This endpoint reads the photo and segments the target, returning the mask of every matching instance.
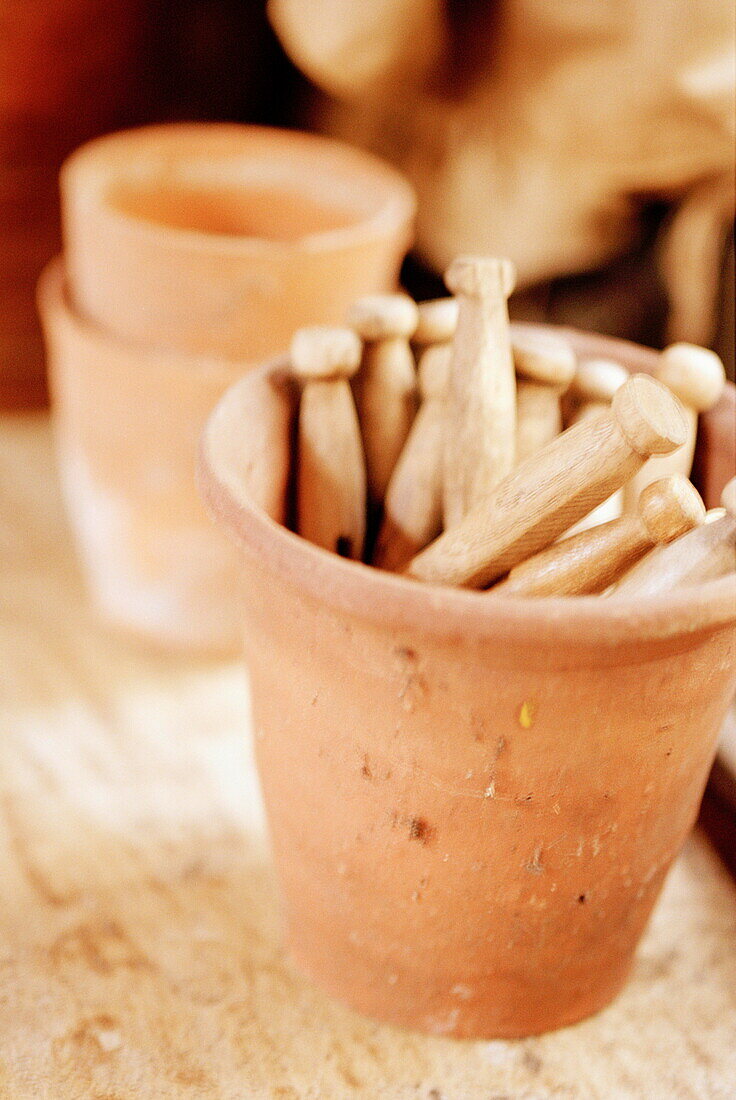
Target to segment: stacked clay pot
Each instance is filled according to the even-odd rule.
[[[106,618],[168,644],[225,652],[238,647],[242,622],[235,598],[238,572],[236,551],[208,518],[194,488],[197,444],[207,414],[224,390],[262,357],[283,350],[296,326],[339,321],[355,295],[393,289],[411,237],[415,203],[412,191],[400,176],[374,158],[331,141],[298,133],[227,124],[172,124],[113,134],[88,143],[69,158],[61,173],[64,255],[41,279],[39,298],[48,351],[59,461],[66,502],[92,594]]]
[[[670,866],[694,822],[736,681],[736,573],[653,597],[502,598],[491,593],[421,583],[325,551],[272,521],[287,504],[272,497],[269,515],[258,503],[263,493],[263,455],[282,476],[290,461],[289,425],[298,404],[281,363],[271,363],[231,387],[208,421],[201,454],[201,485],[212,512],[240,545],[244,595],[242,626],[252,691],[255,750],[284,904],[288,944],[298,965],[330,992],[370,1016],[399,1025],[457,1037],[518,1037],[568,1025],[604,1007],[621,988]],[[722,486],[733,471],[733,385],[703,418],[697,466],[707,505],[718,505]],[[633,372],[654,372],[657,353],[618,341],[563,330],[580,357],[615,359]]]

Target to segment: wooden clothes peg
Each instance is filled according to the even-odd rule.
[[[349,313],[348,323],[364,341],[363,356],[359,375],[355,381],[355,396],[359,412],[365,451],[369,495],[374,504],[382,504],[391,475],[408,435],[417,408],[417,391],[415,361],[409,343],[418,323],[418,311],[415,302],[405,294],[365,296],[355,301]]]
[[[412,343],[423,349],[432,345],[450,343],[454,337],[457,327],[459,308],[458,300],[453,297],[445,297],[417,303],[418,318],[417,325],[412,337]]]
[[[460,256],[452,263],[445,275],[446,284],[458,299],[458,320],[454,339],[448,401],[443,501],[445,527],[454,525],[514,467],[516,446],[516,384],[510,340],[507,300],[515,284],[515,270],[510,261],[486,257]]]
[[[650,459],[646,464],[624,489],[624,510],[635,508],[638,497],[647,484],[671,473],[679,473],[689,477],[692,466],[697,434],[698,415],[714,406],[722,394],[726,379],[723,364],[718,356],[708,349],[685,343],[678,343],[670,346],[661,353],[655,374],[658,379],[675,393],[683,405],[688,424],[688,436],[684,445],[671,454]]]
[[[679,586],[696,584],[720,577],[736,570],[736,477],[731,479],[723,491],[721,499],[724,508],[712,522],[707,522],[666,546],[658,547],[645,557],[621,578],[611,595],[646,597],[666,593]],[[715,510],[706,517],[717,514]]]
[[[360,430],[349,380],[357,371],[361,361],[361,343],[352,329],[316,326],[298,330],[291,343],[291,373],[303,383],[298,420],[297,520],[299,533],[313,543],[346,557],[360,559],[363,552],[366,518],[366,474]]]
[[[652,453],[666,453],[686,441],[687,423],[679,403],[666,387],[644,375],[634,375],[617,391],[610,409],[574,425],[519,466],[468,513],[464,520],[444,533],[409,562],[406,572],[419,580],[483,588],[534,553],[544,548],[628,480]]]
[[[403,450],[394,470],[385,497],[383,522],[378,536],[373,564],[387,570],[398,570],[442,531],[443,456],[446,419],[446,396],[449,377],[451,352],[448,345],[440,343],[427,348],[420,360],[418,372],[421,403]]]
[[[615,394],[629,377],[629,372],[614,360],[595,358],[580,363],[565,397],[569,399],[567,422],[571,425],[586,417],[594,416],[609,407]],[[624,488],[618,490],[574,525],[565,535],[571,535],[617,518],[622,514],[624,502]]]
[[[530,333],[525,336],[512,338],[512,349],[517,378],[517,416],[516,461],[520,462],[556,437],[562,430],[562,415],[560,398],[572,381],[576,370],[576,357],[572,346],[565,339],[544,333]]]
[[[492,590],[507,595],[534,597],[596,594],[605,590],[629,567],[655,545],[668,543],[701,524],[705,518],[705,508],[697,491],[687,479],[680,475],[673,475],[651,484],[641,495],[636,513],[623,516],[559,541],[513,568],[506,579]]]

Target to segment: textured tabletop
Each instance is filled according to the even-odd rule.
[[[702,836],[693,836],[672,872],[641,948],[632,981],[612,1008],[574,1028],[529,1041],[463,1043],[399,1032],[363,1019],[323,996],[292,970],[280,947],[277,901],[249,748],[247,684],[240,666],[168,657],[98,627],[86,603],[58,497],[47,419],[40,416],[0,421],[0,1097],[4,1100],[197,1100],[347,1100],[351,1097],[430,1100],[673,1100],[733,1100],[736,1075],[736,889]]]

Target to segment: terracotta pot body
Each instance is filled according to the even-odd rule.
[[[243,621],[246,659],[251,675],[257,757],[284,902],[289,946],[298,965],[329,991],[369,1015],[400,1025],[457,1036],[514,1037],[561,1027],[599,1010],[620,990],[665,875],[694,821],[736,677],[736,577],[642,604],[618,599],[517,600],[419,584],[329,555],[274,524],[255,507],[227,451],[262,375],[239,382],[223,399],[205,434],[201,462],[202,488],[216,517],[240,542],[245,583]],[[655,354],[619,342],[572,334],[579,351],[616,357],[637,370],[653,366]]]
[[[195,487],[196,450],[206,416],[228,385],[243,373],[243,365],[152,351],[117,341],[80,319],[67,305],[62,267],[57,260],[46,270],[40,284],[39,303],[47,344],[58,457],[65,500],[92,597],[106,619],[170,645],[231,653],[239,647],[242,621],[237,602],[238,566],[235,549],[206,513]],[[263,508],[281,519],[279,486],[255,494]],[[267,414],[254,411],[263,432],[268,426]],[[275,454],[272,458],[273,479],[278,482]]]
[[[136,63],[145,23],[142,0],[5,0],[0,7],[0,248],[3,258],[0,267],[0,406],[25,407],[40,403],[46,397],[41,335],[35,305],[35,288],[41,268],[59,249],[58,170],[63,158],[77,144],[103,128],[120,124],[121,105],[131,111],[138,91]]]
[[[415,203],[413,193],[402,177],[376,159],[333,141],[294,132],[229,124],[175,124],[119,133],[87,144],[68,160],[61,177],[66,258],[73,301],[80,312],[117,335],[195,354],[213,354],[254,361],[286,348],[296,327],[307,324],[340,322],[357,295],[394,288],[402,258],[410,244]]]
[[[736,472],[736,386],[729,384],[725,388],[719,402],[707,415],[699,418],[697,442],[692,473],[692,478],[697,484],[708,507],[714,508],[720,506],[720,496],[723,488]]]

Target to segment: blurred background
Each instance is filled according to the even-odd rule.
[[[88,138],[119,127],[172,119],[239,120],[324,131],[372,149],[404,170],[420,194],[417,244],[402,273],[407,288],[419,298],[442,293],[441,271],[459,250],[511,255],[519,269],[519,287],[511,302],[512,317],[564,322],[658,346],[680,339],[705,344],[718,350],[734,377],[734,10],[731,0],[385,0],[39,0],[4,0],[0,13],[0,395],[5,405],[22,407],[45,400],[42,352],[34,301],[37,273],[59,247],[57,172],[66,153]]]

